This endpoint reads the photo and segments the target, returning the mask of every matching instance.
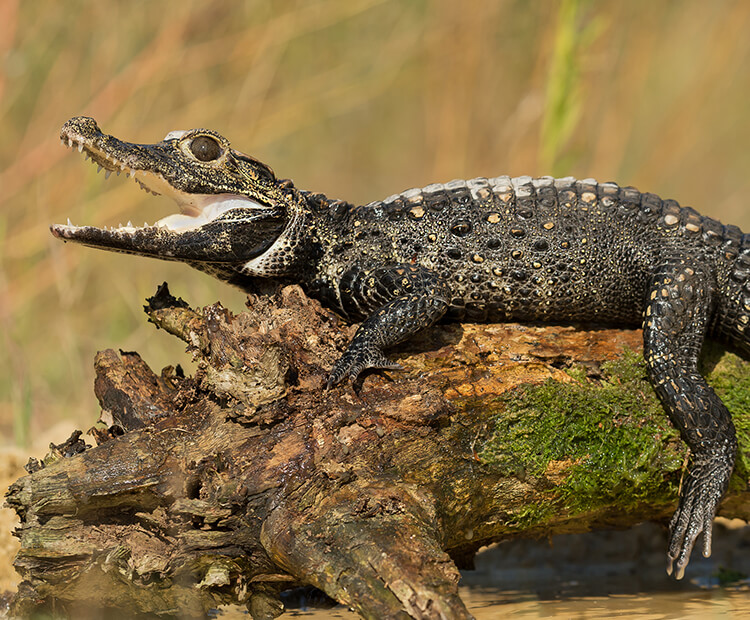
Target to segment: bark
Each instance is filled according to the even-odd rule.
[[[254,619],[280,615],[282,590],[311,584],[366,617],[469,618],[457,590],[459,571],[482,545],[521,536],[547,536],[604,527],[625,528],[647,519],[664,520],[673,512],[687,452],[656,401],[635,352],[640,349],[641,331],[508,325],[450,325],[433,328],[395,353],[406,372],[368,375],[363,385],[325,390],[326,374],[354,331],[293,286],[249,298],[247,312],[235,316],[218,304],[196,311],[161,287],[146,307],[150,322],[185,341],[198,366],[193,377],[169,366],[156,376],[136,353],[107,350],[97,354],[95,391],[102,408],[100,424],[90,431],[99,445],[89,448],[78,435],[53,449],[43,463],[30,463],[30,473],[12,485],[7,499],[21,517],[21,548],[14,565],[23,578],[13,612],[23,616],[44,605],[73,611],[91,605],[131,614],[200,616],[209,608],[228,603],[245,604]],[[742,453],[723,513],[742,518],[750,516],[745,460],[748,453],[749,400],[740,393],[736,413]],[[713,352],[706,372],[749,374],[742,360]]]

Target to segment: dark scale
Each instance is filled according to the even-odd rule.
[[[298,283],[322,303],[361,325],[329,377],[329,387],[371,368],[393,368],[384,350],[440,320],[593,322],[644,328],[644,356],[649,377],[668,415],[692,450],[693,460],[670,531],[669,570],[681,577],[696,539],[702,533],[704,554],[710,553],[712,520],[734,466],[737,440],[729,411],[697,371],[697,359],[705,336],[716,337],[750,355],[750,238],[738,229],[699,215],[696,211],[632,188],[586,180],[519,177],[480,178],[412,189],[379,202],[358,206],[296,189],[291,181],[277,181],[268,166],[231,148],[224,137],[204,129],[172,133],[155,145],[133,145],[103,134],[91,118],[70,119],[62,129],[62,140],[84,152],[108,171],[134,166],[171,185],[174,194],[187,202],[195,192],[204,195],[198,203],[209,205],[215,195],[214,211],[191,225],[189,215],[168,216],[156,225],[105,230],[92,227],[52,226],[58,238],[116,251],[178,260],[246,289],[259,277]],[[148,186],[148,176],[135,179]]]

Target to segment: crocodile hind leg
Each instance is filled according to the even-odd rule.
[[[403,341],[439,320],[448,308],[448,296],[446,287],[437,275],[425,268],[413,265],[398,265],[392,267],[350,273],[341,281],[350,305],[349,310],[357,314],[370,314],[359,328],[344,354],[337,362],[331,372],[328,382],[329,388],[347,377],[354,382],[361,372],[369,368],[401,368],[398,364],[391,362],[382,350]]]
[[[698,371],[697,364],[711,312],[711,278],[684,260],[676,259],[663,265],[656,273],[650,285],[644,319],[644,354],[651,381],[659,398],[670,418],[691,450],[692,464],[684,482],[678,509],[671,521],[667,571],[670,575],[673,570],[677,579],[681,579],[698,535],[703,534],[703,556],[708,557],[711,552],[712,522],[733,470],[737,446],[734,427],[729,411]]]

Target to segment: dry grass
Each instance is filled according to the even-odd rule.
[[[58,128],[69,116],[92,114],[105,130],[132,141],[156,141],[171,129],[205,126],[217,129],[300,186],[357,201],[368,201],[407,187],[477,175],[566,173],[638,185],[750,229],[747,201],[750,190],[750,117],[748,110],[750,51],[750,3],[740,0],[708,2],[529,2],[349,0],[225,3],[186,1],[100,3],[4,0],[0,4],[0,136],[0,185],[4,207],[0,215],[0,318],[3,330],[0,360],[0,429],[21,444],[61,417],[88,428],[98,411],[92,392],[94,351],[109,347],[139,350],[154,367],[188,359],[176,341],[144,324],[141,302],[165,278],[190,303],[207,304],[219,299],[238,311],[243,296],[186,267],[62,245],[46,229],[54,220],[109,225],[130,219],[154,221],[172,208],[122,180],[103,181],[90,166],[58,145]]]

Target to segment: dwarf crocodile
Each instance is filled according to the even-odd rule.
[[[107,228],[54,224],[51,231],[58,238],[109,250],[183,262],[242,288],[260,277],[299,283],[307,293],[351,321],[362,321],[351,343],[330,374],[329,385],[355,378],[366,368],[396,368],[383,351],[443,318],[459,321],[583,321],[622,326],[642,326],[647,372],[661,402],[692,452],[692,464],[683,486],[679,507],[671,522],[667,571],[681,578],[697,537],[703,533],[703,555],[710,555],[712,522],[734,466],[737,444],[730,412],[698,372],[697,359],[706,335],[750,352],[750,235],[655,195],[590,179],[502,176],[428,185],[360,206],[297,189],[290,180],[278,180],[268,165],[233,149],[225,138],[210,130],[172,131],[159,144],[131,144],[102,133],[93,119],[78,116],[63,125],[62,142],[81,151],[107,172],[126,173],[145,189],[174,198],[181,210],[150,225]]]

